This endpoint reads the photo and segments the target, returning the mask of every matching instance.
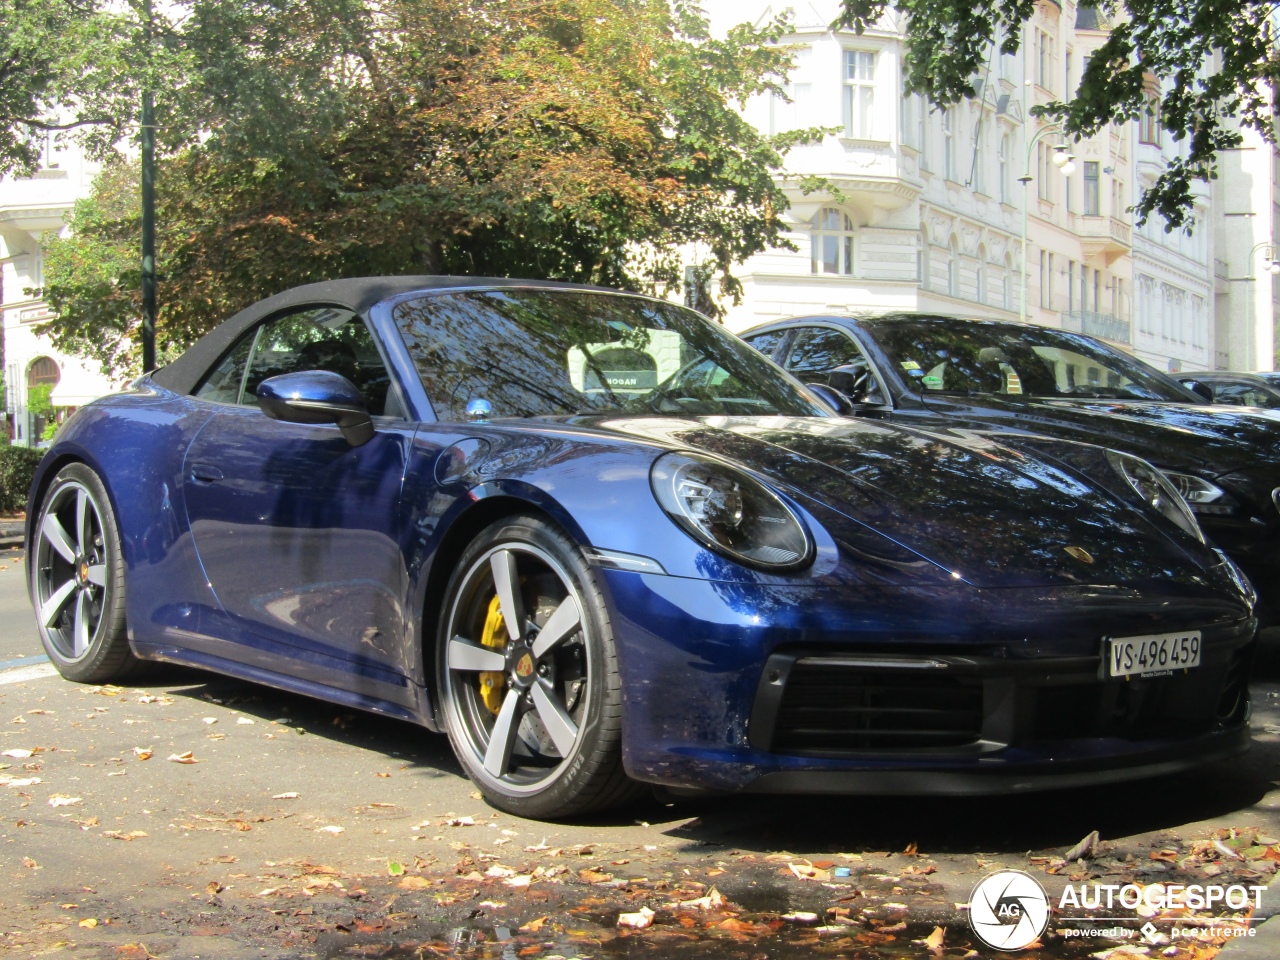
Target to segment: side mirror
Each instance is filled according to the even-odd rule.
[[[1208,384],[1192,379],[1181,381],[1183,385],[1203,399],[1210,403],[1215,401],[1213,390]]]
[[[837,413],[842,416],[851,416],[854,412],[854,406],[842,393],[826,384],[818,382],[806,382],[806,387],[823,401]]]
[[[863,402],[866,396],[871,379],[871,374],[869,368],[859,365],[844,365],[833,369],[828,378],[828,385],[843,395],[854,404]]]
[[[336,424],[352,447],[363,445],[373,438],[375,431],[363,396],[354,384],[339,374],[327,371],[304,371],[271,377],[261,382],[255,391],[259,407],[266,416],[282,421],[305,424]]]

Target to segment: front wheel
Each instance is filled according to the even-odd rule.
[[[51,661],[63,677],[80,682],[99,683],[121,680],[136,674],[140,664],[128,646],[125,618],[125,584],[119,532],[104,485],[96,473],[83,463],[72,463],[58,472],[45,494],[36,520],[30,554],[30,585],[41,641]]]
[[[579,550],[560,531],[538,518],[511,518],[488,527],[464,553],[449,584],[437,647],[438,691],[446,728],[460,763],[491,804],[513,814],[542,818],[558,818],[616,805],[634,797],[639,786],[625,776],[621,760],[621,689],[609,621],[600,592]]]

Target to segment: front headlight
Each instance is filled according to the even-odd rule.
[[[659,503],[669,516],[698,542],[747,566],[777,570],[804,566],[810,561],[813,550],[810,537],[802,522],[777,494],[750,476],[722,462],[694,454],[669,453],[657,459],[651,470],[651,486]]]
[[[1113,450],[1107,450],[1107,459],[1115,470],[1146,506],[1152,509],[1204,544],[1205,538],[1190,508],[1173,484],[1163,473],[1146,461],[1134,456]]]
[[[1232,497],[1216,484],[1193,475],[1165,470],[1161,470],[1170,481],[1195,514],[1228,516],[1234,514],[1237,506]]]

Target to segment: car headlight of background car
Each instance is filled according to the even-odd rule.
[[[747,566],[768,569],[791,569],[808,564],[813,554],[812,540],[803,523],[783,500],[766,485],[738,469],[714,459],[693,454],[670,453],[659,458],[651,468],[650,480],[656,499],[673,521],[701,544]]]
[[[1219,486],[1194,475],[1164,470],[1164,474],[1175,487],[1194,513],[1202,515],[1219,515],[1228,516],[1234,514],[1237,509],[1236,501]]]
[[[1205,538],[1190,508],[1173,483],[1164,473],[1140,458],[1113,450],[1107,450],[1107,459],[1114,469],[1143,503],[1203,543]]]

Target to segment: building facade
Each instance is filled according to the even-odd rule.
[[[1055,127],[1033,117],[1034,107],[1072,95],[1090,56],[1107,38],[1109,26],[1095,8],[1039,0],[1015,56],[993,52],[976,81],[977,96],[945,110],[930,109],[917,95],[904,94],[902,21],[892,9],[864,35],[829,29],[839,10],[835,0],[792,7],[795,63],[785,97],[760,97],[745,107],[748,119],[768,133],[808,127],[836,127],[839,131],[788,155],[789,239],[797,250],[771,250],[750,259],[739,271],[745,298],[728,312],[726,323],[734,331],[783,316],[829,311],[875,314],[899,310],[1024,320],[1099,336],[1165,370],[1270,368],[1271,279],[1253,284],[1250,304],[1224,297],[1218,211],[1231,203],[1206,186],[1197,193],[1194,231],[1166,233],[1158,216],[1137,230],[1130,209],[1140,189],[1156,178],[1180,148],[1152,119],[1109,126],[1090,139],[1067,142]],[[707,12],[719,33],[745,19],[763,19],[782,11],[773,5],[710,0]],[[801,175],[824,177],[835,190],[806,196],[796,185]],[[1226,178],[1217,187],[1246,210],[1259,203]],[[1267,230],[1274,222],[1267,192]]]
[[[30,177],[0,179],[0,316],[3,320],[4,431],[12,443],[32,447],[46,442],[58,422],[76,408],[111,391],[115,386],[89,362],[62,354],[36,328],[53,315],[43,298],[43,237],[62,232],[76,200],[88,194],[97,170],[72,144],[60,149],[51,136],[45,139],[40,169]]]

